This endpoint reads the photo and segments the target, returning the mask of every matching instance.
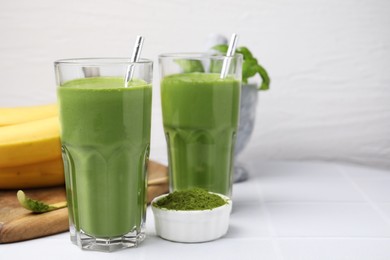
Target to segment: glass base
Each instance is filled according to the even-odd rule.
[[[234,174],[233,179],[234,183],[242,182],[247,180],[249,176],[247,169],[241,164],[236,162],[234,166]]]
[[[103,238],[98,238],[87,234],[81,230],[80,232],[70,232],[70,239],[72,243],[78,246],[82,249],[87,250],[109,252],[111,252],[127,248],[135,247],[145,239],[145,233],[143,229],[141,232],[137,231],[131,232],[125,235],[117,237]]]

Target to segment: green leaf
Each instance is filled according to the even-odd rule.
[[[244,60],[242,66],[242,80],[244,83],[248,83],[248,79],[256,75],[258,71],[257,70],[257,60],[255,59],[251,59],[247,60]]]
[[[183,72],[183,73],[198,72],[204,72],[204,68],[203,65],[200,60],[192,60],[176,59],[175,62],[182,68]]]
[[[249,50],[248,48],[244,47],[241,47],[237,48],[236,52],[241,54],[243,55],[243,59],[246,60],[250,59],[254,59],[253,55],[252,54]]]
[[[243,55],[242,76],[242,82],[244,83],[248,83],[249,78],[254,77],[257,73],[261,77],[262,81],[261,85],[257,88],[260,90],[268,90],[270,85],[270,79],[268,74],[266,70],[259,64],[257,60],[253,55],[248,48],[244,47],[239,47],[236,49],[236,53],[239,53]],[[224,44],[220,45],[215,45],[212,49],[219,51],[220,53],[225,54],[226,53],[228,49],[228,45]]]
[[[268,90],[269,88],[270,83],[270,79],[268,74],[266,70],[260,65],[258,63],[257,67],[257,71],[262,79],[262,83],[259,89],[260,90]]]
[[[226,44],[219,44],[221,45],[217,45],[211,48],[221,53],[226,53],[228,49],[228,45]]]

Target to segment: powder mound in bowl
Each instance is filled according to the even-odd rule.
[[[154,207],[172,210],[188,210],[186,211],[195,210],[210,210],[227,204],[227,201],[221,197],[217,195],[200,188],[186,189],[188,190],[175,191],[153,203]]]

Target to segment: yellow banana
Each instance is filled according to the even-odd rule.
[[[41,162],[34,164],[11,167],[4,168],[0,168],[0,189],[16,189],[29,188],[46,187],[60,185],[64,185],[64,175],[63,164],[61,159],[51,160],[52,161]]]
[[[59,134],[59,120],[57,116],[45,119],[37,120],[25,123],[1,127],[0,128],[0,168],[29,164],[56,159],[61,157],[61,148]]]
[[[24,107],[0,108],[0,126],[4,126],[22,123],[46,118],[56,116],[58,113],[57,104],[51,104],[49,105],[34,106]]]

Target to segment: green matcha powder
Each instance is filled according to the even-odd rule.
[[[209,210],[227,204],[227,201],[221,197],[215,194],[210,193],[204,189],[198,188],[194,188],[185,190],[176,191],[164,197],[153,203],[154,207],[173,210]]]

